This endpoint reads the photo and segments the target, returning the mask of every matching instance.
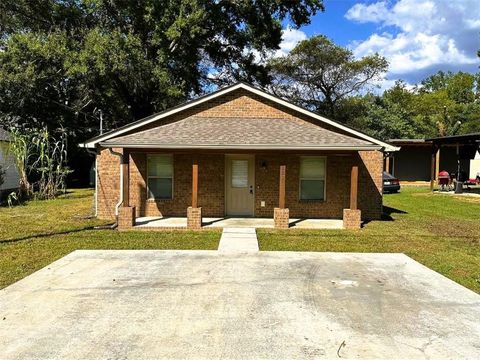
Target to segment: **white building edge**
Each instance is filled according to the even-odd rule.
[[[14,190],[18,188],[20,179],[18,170],[15,164],[13,156],[8,152],[9,142],[9,137],[7,132],[1,129],[0,130],[0,165],[3,171],[5,171],[4,178],[4,183],[0,187],[0,196],[2,192],[7,192],[10,190]]]

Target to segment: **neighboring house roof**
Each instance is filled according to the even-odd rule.
[[[389,143],[394,144],[413,143],[425,143],[425,139],[409,139],[403,138],[405,139],[391,139],[387,140]]]
[[[352,136],[366,141],[373,145],[377,145],[377,147],[383,148],[387,151],[397,151],[399,148],[374,138],[359,131],[350,128],[344,125],[319,115],[252,86],[244,83],[238,83],[219,90],[213,93],[206,95],[194,100],[134,122],[131,123],[117,129],[93,138],[79,146],[90,148],[94,148],[98,144],[106,144],[106,141],[113,138],[134,130],[138,128],[188,109],[203,103],[227,94],[237,90],[242,89],[272,102],[308,116],[317,121],[319,125],[328,125]]]
[[[464,144],[474,144],[479,143],[480,145],[480,133],[472,133],[468,134],[458,135],[439,137],[428,139],[425,140],[436,144],[457,144],[455,143]]]
[[[304,121],[292,121],[288,119],[260,118],[239,118],[197,117],[193,116],[169,124],[104,141],[99,144],[108,147],[125,147],[200,148],[208,148],[227,149],[231,148],[268,149],[348,149],[353,147],[357,149],[377,149],[381,147],[368,141],[349,136],[320,127]]]
[[[10,141],[10,137],[8,132],[7,131],[2,129],[1,127],[0,129],[0,141]]]
[[[386,141],[394,146],[405,147],[431,147],[431,143],[423,139],[390,139]]]
[[[426,146],[430,146],[430,147],[434,144],[452,145],[461,144],[480,144],[480,133],[471,133],[469,134],[457,135],[440,137],[425,139],[389,139],[388,142],[394,145],[409,146],[407,145],[417,146],[415,145]]]

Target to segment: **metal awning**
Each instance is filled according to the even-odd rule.
[[[480,133],[471,133],[469,134],[459,135],[440,137],[432,138],[424,140],[431,142],[435,145],[452,144],[467,145],[480,144]]]

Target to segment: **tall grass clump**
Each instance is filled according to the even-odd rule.
[[[51,199],[55,197],[59,194],[66,191],[66,178],[71,172],[67,165],[67,135],[64,129],[60,129],[53,134],[45,127],[37,129],[31,129],[13,128],[9,129],[11,142],[8,150],[13,157],[20,175],[18,197],[19,200],[25,200],[30,198],[43,199]]]

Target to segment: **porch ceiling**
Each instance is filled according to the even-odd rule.
[[[127,135],[105,141],[99,144],[106,147],[155,148],[195,148],[218,149],[288,149],[363,150],[380,149],[380,146],[371,142],[326,129],[304,121],[294,121],[290,119],[242,118],[224,118],[190,117],[183,120]]]

